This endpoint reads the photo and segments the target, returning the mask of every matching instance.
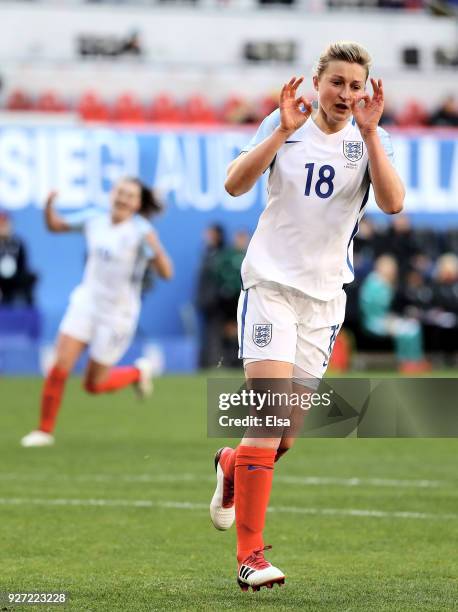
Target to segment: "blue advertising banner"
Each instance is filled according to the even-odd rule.
[[[27,243],[32,268],[40,275],[36,300],[43,313],[45,337],[54,335],[71,290],[79,282],[84,262],[84,241],[80,235],[52,235],[46,231],[42,218],[43,201],[51,187],[59,190],[58,206],[64,210],[74,210],[93,204],[108,206],[109,192],[114,180],[125,175],[136,175],[157,188],[167,202],[167,211],[155,224],[175,263],[176,277],[172,283],[158,282],[155,290],[146,296],[139,332],[146,337],[182,335],[185,331],[187,315],[194,300],[197,273],[203,246],[203,231],[210,223],[219,222],[227,227],[229,235],[238,228],[245,228],[252,232],[265,203],[265,177],[246,195],[234,199],[224,191],[224,179],[227,166],[251,136],[251,131],[219,129],[204,131],[189,129],[140,130],[54,126],[7,126],[0,129],[0,207],[10,210],[16,231]],[[396,165],[407,186],[406,210],[418,221],[458,225],[458,138],[456,132],[426,133],[414,135],[393,134]],[[369,211],[377,211],[374,203]]]

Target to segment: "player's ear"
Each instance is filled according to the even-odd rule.
[[[317,75],[314,75],[313,78],[313,85],[315,90],[318,91],[319,87],[319,80]]]

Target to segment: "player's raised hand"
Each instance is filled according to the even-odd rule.
[[[45,201],[45,208],[47,209],[52,207],[54,203],[57,198],[58,192],[55,190],[51,190],[48,194]]]
[[[297,97],[297,90],[304,79],[303,77],[298,78],[292,77],[290,81],[283,86],[280,95],[280,115],[281,121],[280,128],[286,132],[293,133],[303,125],[310,116],[312,112],[312,105],[305,97],[301,96]]]
[[[54,203],[57,197],[58,191],[53,190],[48,193],[45,201],[44,214],[45,222],[48,229],[53,232],[65,232],[71,229],[64,219],[62,219],[54,209]]]
[[[378,125],[383,112],[384,104],[384,97],[382,79],[377,80],[370,78],[373,90],[372,97],[367,93],[354,100],[351,105],[354,118],[363,136],[368,133],[376,131]],[[360,104],[362,100],[365,104]]]

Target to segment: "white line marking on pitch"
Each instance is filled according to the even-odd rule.
[[[54,474],[0,473],[0,480],[45,481],[50,482],[57,480],[80,482],[119,482],[136,483],[175,482],[214,481],[214,475],[202,475],[189,473],[175,474],[139,474],[135,475],[117,474],[81,474],[77,475],[63,474]],[[349,478],[320,477],[312,476],[305,477],[295,476],[284,476],[280,475],[275,478],[276,482],[286,484],[310,486],[333,486],[354,487],[363,486],[405,488],[436,488],[450,486],[447,482],[431,480],[419,480],[376,478],[361,478],[357,477]]]
[[[137,500],[107,499],[67,499],[63,498],[51,499],[29,498],[0,498],[0,505],[72,506],[95,507],[119,507],[199,510],[208,510],[208,505],[200,503],[171,501]],[[380,518],[392,518],[434,520],[449,520],[458,519],[458,514],[440,514],[406,511],[386,511],[363,509],[306,508],[290,506],[278,506],[269,508],[271,513],[286,513],[310,515],[342,516]]]

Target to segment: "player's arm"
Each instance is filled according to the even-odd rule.
[[[171,279],[174,273],[173,264],[169,256],[161,243],[157,234],[153,231],[149,231],[145,236],[146,242],[154,254],[151,260],[151,266],[161,278],[167,279]]]
[[[384,212],[388,214],[395,214],[402,211],[405,194],[405,188],[400,178],[395,169],[389,160],[381,142],[379,135],[375,132],[368,135],[364,139],[368,151],[370,170],[370,175],[376,202],[379,208]]]
[[[72,227],[61,217],[57,214],[54,208],[54,203],[57,197],[57,191],[51,191],[48,195],[45,202],[44,213],[45,222],[47,227],[49,231],[57,233],[66,232],[71,231]]]
[[[289,82],[283,86],[280,96],[280,125],[274,129],[272,133],[249,151],[235,159],[228,167],[225,188],[228,193],[233,196],[239,196],[249,191],[263,173],[271,164],[277,152],[289,137],[306,122],[312,111],[311,103],[303,97],[296,97],[296,92],[303,79],[293,77]]]
[[[377,129],[383,111],[384,99],[382,80],[371,79],[373,90],[372,98],[367,94],[352,104],[353,115],[357,123],[368,152],[370,176],[374,191],[375,199],[378,206],[382,211],[388,214],[395,214],[402,211],[405,194],[405,188],[398,174],[388,158],[379,136]],[[359,106],[360,100],[364,100],[364,107]]]

